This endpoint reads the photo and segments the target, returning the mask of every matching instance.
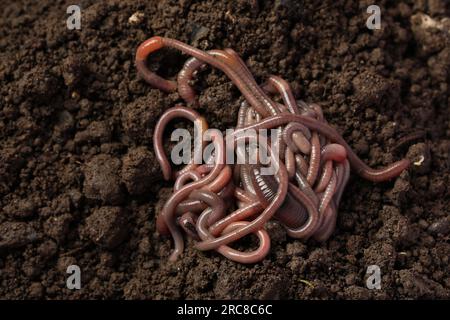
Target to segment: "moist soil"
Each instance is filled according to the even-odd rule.
[[[376,1],[381,9],[381,30],[368,30],[366,9],[373,1],[330,0],[322,1],[151,1],[145,0],[81,1],[81,30],[68,30],[66,8],[74,1],[2,1],[0,5],[0,297],[4,299],[210,299],[439,299],[450,298],[449,258],[450,254],[450,163],[449,86],[450,52],[450,4],[446,0]],[[182,258],[173,264],[166,261],[173,245],[170,238],[160,236],[155,229],[155,218],[172,187],[163,180],[152,147],[153,128],[163,111],[180,101],[178,94],[163,94],[138,78],[133,61],[137,45],[153,35],[172,37],[206,50],[230,47],[239,52],[260,84],[272,73],[290,81],[299,99],[320,103],[328,120],[370,166],[378,167],[407,156],[414,165],[393,181],[375,184],[352,175],[341,204],[335,233],[327,243],[290,239],[282,227],[273,221],[267,227],[272,239],[272,250],[263,262],[247,266],[234,263],[214,252],[198,252],[189,240]],[[207,68],[195,83],[201,101],[197,108],[214,128],[233,128],[241,97],[239,92],[221,72]],[[170,49],[154,54],[149,66],[165,77],[173,77],[188,57]],[[66,289],[67,266],[78,265],[81,269],[82,289]],[[381,267],[381,290],[368,290],[366,272],[369,265]],[[255,245],[251,238],[244,245]]]

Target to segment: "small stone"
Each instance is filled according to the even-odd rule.
[[[141,195],[147,193],[156,179],[160,178],[160,170],[157,164],[154,154],[149,152],[146,147],[140,147],[138,148],[132,149],[126,154],[122,160],[123,163],[121,173],[122,180],[124,183],[128,191],[132,195]]]
[[[136,25],[141,24],[145,16],[143,12],[137,11],[130,16],[128,20],[128,23],[132,25]]]
[[[428,232],[430,232],[432,234],[436,235],[440,234],[445,236],[446,235],[450,233],[450,217],[448,216],[443,218],[442,218],[435,222],[431,224],[428,228]]]
[[[110,249],[112,249],[120,244],[125,238],[127,234],[127,220],[122,208],[105,206],[95,210],[86,220],[85,232],[90,239],[98,245]]]
[[[123,199],[123,194],[120,185],[120,181],[119,177],[120,175],[121,161],[118,159],[109,155],[102,154],[97,156],[96,156],[85,165],[84,170],[85,179],[84,183],[83,190],[87,198],[95,200],[100,200],[106,204],[120,204]]]
[[[419,174],[425,174],[429,172],[431,165],[431,156],[430,152],[429,147],[426,143],[419,143],[412,145],[409,149],[407,153],[406,158],[410,160],[412,164],[411,166],[411,170]]]
[[[40,235],[36,230],[36,226],[34,223],[16,222],[5,222],[0,225],[0,250],[5,249],[13,249],[21,247],[40,239]]]
[[[33,200],[31,199],[22,199],[18,200],[15,200],[10,203],[4,207],[3,208],[3,209],[6,214],[15,218],[28,218],[34,214],[36,210],[36,206]]]

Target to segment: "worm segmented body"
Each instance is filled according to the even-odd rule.
[[[238,54],[233,49],[203,51],[176,40],[160,37],[152,37],[140,45],[136,54],[136,67],[142,78],[152,86],[168,93],[178,91],[181,98],[189,105],[198,105],[196,93],[191,84],[198,70],[207,64],[223,71],[244,96],[237,118],[236,131],[224,139],[218,131],[208,132],[214,146],[213,157],[203,165],[193,161],[180,171],[174,173],[163,148],[163,133],[167,124],[175,118],[184,118],[192,121],[198,134],[204,135],[208,127],[206,120],[190,108],[176,106],[167,110],[161,117],[156,127],[153,141],[156,155],[166,180],[174,179],[174,191],[159,214],[157,220],[157,229],[162,234],[172,234],[175,246],[169,260],[175,260],[182,253],[184,245],[183,233],[197,240],[195,247],[200,250],[214,250],[231,260],[242,263],[254,263],[260,261],[268,254],[270,247],[270,236],[264,228],[267,221],[275,218],[284,226],[291,237],[302,239],[314,238],[318,241],[326,241],[335,229],[338,207],[352,168],[359,176],[374,182],[385,181],[397,176],[410,165],[406,158],[381,169],[371,169],[356,155],[337,131],[328,124],[319,105],[297,101],[288,83],[278,76],[270,76],[265,85],[259,86]],[[263,129],[276,129],[272,145],[258,145],[258,149],[265,152],[277,169],[274,174],[263,174],[265,166],[259,162],[230,165],[225,162],[228,141],[237,142],[243,139],[247,142],[245,132],[251,129],[259,132]],[[191,56],[174,81],[164,79],[148,69],[146,63],[148,55],[164,47],[173,48]],[[240,251],[230,247],[232,243],[250,234],[256,234],[260,245],[254,251]],[[201,157],[205,148],[205,143],[197,143],[194,149],[194,157]],[[248,149],[238,147],[237,154],[249,154]],[[274,101],[274,95],[280,95],[283,104]]]

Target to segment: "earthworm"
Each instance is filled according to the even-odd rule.
[[[307,176],[307,180],[310,185],[313,185],[317,177],[319,171],[320,165],[320,143],[319,136],[316,131],[312,134],[311,141],[311,150],[310,155],[309,166]]]
[[[209,250],[235,241],[242,237],[259,229],[273,216],[283,203],[287,193],[288,183],[287,185],[288,177],[286,169],[283,163],[279,162],[277,175],[279,180],[279,186],[276,194],[272,201],[258,217],[241,228],[235,229],[231,232],[214,239],[205,240],[196,244],[196,248],[200,250]],[[271,157],[273,162],[277,162],[277,160],[272,152]]]
[[[193,122],[198,134],[202,137],[204,133],[208,128],[206,120],[196,112],[194,110],[179,106],[168,109],[162,116],[161,116],[155,128],[155,132],[153,138],[153,143],[157,160],[159,163],[163,172],[163,177],[168,181],[172,176],[172,171],[171,166],[164,151],[163,142],[163,133],[166,126],[169,122],[176,118],[185,118]],[[202,158],[202,146],[197,144],[194,148],[195,155],[193,160]]]
[[[311,150],[311,145],[310,141],[311,137],[311,134],[308,128],[299,123],[290,123],[283,129],[283,138],[285,142],[293,152],[300,152],[304,154],[310,154]]]
[[[280,115],[271,116],[264,119],[258,123],[244,127],[234,132],[233,135],[238,135],[242,132],[249,129],[259,130],[262,129],[269,129],[293,122],[298,122],[315,131],[323,135],[332,141],[343,146],[347,150],[347,155],[351,165],[358,175],[368,180],[375,182],[379,182],[389,180],[399,175],[404,170],[409,167],[410,162],[407,158],[393,163],[381,169],[373,169],[368,166],[355,154],[351,148],[339,134],[335,129],[315,119],[303,115],[283,114],[278,114]]]
[[[177,49],[186,54],[194,57],[217,68],[225,73],[239,89],[248,101],[258,112],[264,116],[275,114],[276,106],[265,94],[253,80],[249,83],[242,81],[240,77],[245,76],[246,71],[242,69],[239,61],[220,59],[198,49],[176,40],[172,39],[155,36],[143,42],[139,47],[136,54],[136,65],[139,72],[143,76],[145,80],[153,86],[167,92],[171,92],[176,90],[176,83],[164,79],[149,70],[146,66],[145,61],[150,54],[164,47],[171,47]],[[231,65],[224,62],[225,61],[234,63]]]
[[[198,240],[200,239],[197,233],[196,232],[196,228],[195,228],[198,217],[194,214],[191,212],[185,212],[178,220],[178,222],[181,227],[185,232],[187,234],[192,238]]]
[[[356,155],[338,132],[325,119],[322,108],[317,104],[296,100],[289,83],[278,76],[270,76],[264,85],[259,86],[245,63],[233,49],[203,51],[173,39],[152,37],[140,45],[136,53],[136,67],[142,78],[153,86],[167,92],[178,91],[180,96],[187,104],[198,105],[196,93],[191,84],[197,71],[208,64],[222,71],[240,91],[245,99],[240,104],[235,131],[224,138],[219,130],[209,130],[206,120],[193,110],[178,105],[165,111],[157,123],[153,140],[156,156],[166,180],[175,179],[173,193],[163,207],[156,220],[157,230],[162,234],[172,234],[175,248],[169,258],[172,262],[180,255],[184,246],[182,232],[199,241],[194,246],[200,250],[214,250],[231,260],[242,263],[253,263],[263,260],[270,250],[270,236],[264,228],[267,221],[274,218],[285,227],[288,235],[295,238],[304,239],[314,238],[318,241],[326,241],[332,234],[336,225],[338,207],[345,188],[349,180],[351,167],[361,177],[376,182],[388,180],[397,176],[410,165],[407,159],[400,160],[380,169],[371,169]],[[195,123],[194,158],[182,169],[174,173],[163,149],[163,134],[168,122],[176,118],[184,118]],[[190,56],[174,81],[164,79],[148,69],[146,62],[149,55],[164,47],[175,48]],[[227,245],[253,232],[259,238],[259,248],[249,252],[235,250]],[[261,135],[262,129],[274,129],[271,143],[266,145],[257,135]],[[264,150],[276,172],[264,175],[262,171],[269,168],[261,163],[264,155]],[[237,164],[225,164],[225,151],[233,151],[231,159],[246,160]],[[214,153],[206,141],[202,137],[212,139]],[[283,103],[275,102],[271,97],[278,94]],[[210,158],[203,159],[204,150],[210,152]],[[256,160],[256,163],[248,163],[248,159]]]
[[[176,224],[174,215],[177,205],[183,200],[193,191],[206,185],[214,180],[223,168],[224,148],[222,136],[215,131],[211,133],[217,151],[216,156],[216,165],[212,171],[205,177],[199,180],[184,186],[173,194],[165,204],[158,218],[162,219],[169,230],[173,238],[175,247],[174,250],[169,258],[172,261],[176,260],[183,250],[184,246],[183,237]]]
[[[193,80],[193,76],[195,72],[199,68],[205,63],[193,57],[188,59],[181,70],[178,74],[177,78],[178,84],[178,91],[180,96],[189,104],[197,104],[196,94],[194,90],[189,83]]]
[[[299,110],[293,94],[289,84],[283,79],[277,76],[273,75],[269,77],[267,82],[268,86],[273,86],[274,89],[279,92],[285,104],[291,113],[295,114],[299,114]]]

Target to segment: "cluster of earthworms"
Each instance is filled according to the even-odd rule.
[[[262,174],[263,163],[226,164],[225,157],[229,139],[224,139],[220,131],[207,131],[208,125],[205,119],[191,108],[178,105],[165,111],[157,123],[153,140],[156,156],[166,180],[175,180],[173,192],[157,217],[157,228],[160,234],[170,234],[173,238],[175,248],[169,259],[174,261],[184,250],[184,234],[196,240],[195,247],[200,250],[214,250],[231,260],[243,263],[252,263],[260,261],[268,254],[270,247],[270,238],[265,228],[265,223],[274,218],[284,226],[291,237],[302,239],[314,238],[318,241],[326,241],[334,231],[339,203],[350,174],[350,167],[363,178],[376,182],[387,180],[399,175],[410,163],[405,158],[382,169],[372,169],[363,163],[339,134],[324,118],[321,108],[316,104],[297,101],[288,83],[279,77],[271,76],[264,85],[258,85],[241,58],[231,49],[203,51],[173,39],[158,37],[152,37],[139,46],[136,56],[136,66],[141,77],[154,87],[167,92],[178,92],[181,98],[189,105],[199,104],[191,82],[202,65],[209,65],[223,71],[244,96],[237,118],[237,126],[231,138],[233,143],[240,139],[247,139],[245,132],[251,130],[274,129],[275,141],[267,146],[258,145],[269,154],[271,162],[276,164],[277,169],[274,174]],[[167,124],[175,118],[183,118],[193,122],[195,129],[201,134],[208,132],[209,138],[214,146],[213,156],[206,162],[201,164],[193,161],[177,172],[173,171],[163,147],[163,134]],[[147,67],[148,55],[164,47],[174,48],[190,56],[175,81],[163,79]],[[260,242],[256,250],[240,251],[229,246],[234,242],[250,234],[255,234]],[[205,146],[202,141],[195,152],[202,153]],[[249,149],[235,151],[246,153]]]

